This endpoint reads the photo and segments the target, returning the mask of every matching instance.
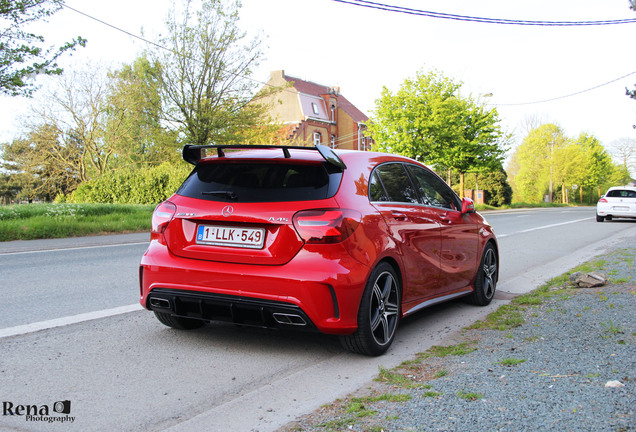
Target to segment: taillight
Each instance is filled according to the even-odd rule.
[[[166,201],[159,204],[155,209],[153,213],[152,218],[151,229],[153,233],[163,233],[169,223],[173,218],[176,212],[176,205],[168,201]]]
[[[301,211],[295,214],[293,218],[294,226],[302,239],[308,243],[337,243],[342,241],[349,237],[353,233],[360,223],[361,219],[361,214],[355,210],[341,209],[326,209],[324,210],[313,210]]]
[[[601,203],[607,203],[608,201],[604,198],[600,198],[598,202]]]

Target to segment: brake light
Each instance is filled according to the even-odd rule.
[[[600,198],[598,202],[601,203],[607,203],[608,201],[604,198]]]
[[[295,214],[293,218],[293,224],[301,238],[307,243],[316,243],[323,244],[340,242],[351,236],[360,223],[361,219],[361,214],[355,210],[341,209],[326,209],[324,210],[313,210],[301,211]]]
[[[176,205],[169,201],[166,201],[159,204],[155,209],[153,213],[152,218],[151,229],[152,233],[156,233],[160,234],[164,232],[166,228],[169,223],[173,218],[176,212]]]

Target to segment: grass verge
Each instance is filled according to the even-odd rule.
[[[24,204],[18,205],[0,206],[0,241],[23,240],[73,237],[109,233],[148,231],[154,206],[150,205],[98,204]]]
[[[610,275],[617,266],[623,270],[613,273],[619,275],[634,271],[636,254],[632,249],[618,249],[602,257],[585,263],[558,277],[554,278],[534,291],[517,297],[508,304],[501,306],[484,320],[463,329],[454,345],[434,346],[391,369],[380,367],[376,385],[363,391],[372,395],[361,398],[350,397],[344,401],[337,401],[322,412],[313,414],[291,424],[281,430],[288,432],[311,431],[323,432],[353,430],[376,432],[391,430],[425,430],[421,428],[395,429],[388,427],[395,420],[399,420],[404,408],[387,409],[384,400],[397,403],[434,398],[451,397],[435,389],[436,380],[461,380],[466,371],[460,367],[450,370],[446,357],[468,355],[477,349],[494,349],[491,344],[482,345],[480,336],[469,330],[482,329],[507,331],[525,323],[524,316],[536,316],[556,310],[541,306],[550,300],[565,300],[577,294],[578,289],[570,286],[569,278],[571,273],[597,271]],[[630,344],[636,333],[623,327],[603,314],[599,322],[603,329],[600,337],[613,339],[620,345]],[[504,356],[493,364],[508,368],[505,373],[512,374],[515,368],[528,361],[523,358],[508,357]],[[466,389],[453,394],[468,403],[486,398],[487,394]],[[610,309],[615,308],[607,291],[598,291],[598,299]],[[583,375],[589,379],[598,378],[602,374],[596,370]],[[533,335],[523,339],[525,343],[541,340],[541,336]],[[384,393],[389,387],[407,393]],[[633,278],[629,275],[615,280],[632,282]],[[547,373],[539,376],[553,376]],[[387,412],[394,413],[387,417]],[[612,290],[611,284],[607,289]]]

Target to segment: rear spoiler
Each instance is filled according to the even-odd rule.
[[[285,158],[291,158],[289,150],[303,150],[318,151],[326,162],[342,170],[346,169],[346,165],[336,153],[329,147],[322,145],[315,145],[315,147],[271,145],[185,145],[183,149],[183,159],[189,163],[195,165],[205,156],[203,150],[208,149],[216,149],[219,158],[226,156],[224,150],[229,149],[281,149]]]

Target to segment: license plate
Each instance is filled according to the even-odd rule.
[[[226,226],[198,225],[196,241],[199,244],[245,248],[262,249],[264,244],[265,236],[265,229],[259,228],[246,228]]]
[[[614,206],[613,209],[615,211],[628,211],[629,209],[629,207],[625,206]]]

